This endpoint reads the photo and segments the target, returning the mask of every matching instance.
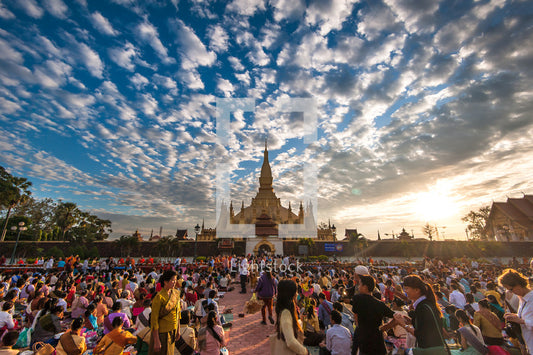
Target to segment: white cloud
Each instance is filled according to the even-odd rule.
[[[2,97],[0,97],[0,114],[12,114],[21,109],[21,106],[17,103],[6,99]]]
[[[158,74],[154,74],[153,79],[156,84],[170,90],[175,89],[177,89],[177,83],[171,78]]]
[[[0,2],[0,18],[7,19],[11,19],[15,18],[15,15],[3,5],[1,1]]]
[[[133,61],[138,55],[138,51],[133,44],[127,42],[123,48],[110,48],[108,52],[109,52],[109,58],[113,61],[118,65],[132,72],[135,68]]]
[[[215,52],[219,53],[227,51],[228,47],[228,43],[229,37],[225,30],[219,25],[209,26],[208,31],[208,37],[210,38],[210,42],[209,47]]]
[[[146,86],[149,82],[147,78],[136,72],[134,76],[130,78],[130,80],[138,91],[139,91]]]
[[[72,70],[71,66],[59,60],[47,60],[43,66],[38,66],[35,70],[35,76],[38,82],[42,85],[49,88],[56,88],[61,86],[65,84],[69,78],[71,74]]]
[[[153,116],[155,115],[156,111],[158,111],[158,104],[157,100],[150,94],[148,93],[142,95],[142,99],[140,104],[142,110],[146,115]]]
[[[351,13],[356,0],[323,1],[318,0],[312,3],[307,9],[305,17],[307,23],[313,26],[318,25],[320,26],[320,34],[324,36],[328,34],[332,30],[341,30],[342,24]]]
[[[383,0],[403,23],[405,23],[406,30],[411,33],[418,32],[430,33],[434,30],[435,20],[433,15],[439,7],[439,2],[431,0],[421,0],[414,2],[407,0]]]
[[[361,14],[361,20],[357,24],[357,31],[363,35],[369,41],[373,41],[379,36],[381,32],[393,32],[397,23],[396,18],[389,8],[385,6],[376,5],[374,6],[370,6],[368,10]]]
[[[242,15],[248,16],[252,16],[258,11],[266,11],[265,4],[265,0],[234,0],[229,4],[227,5],[226,10],[232,12],[236,12]]]
[[[45,37],[40,35],[39,37],[38,35],[38,39],[41,43],[44,50],[47,54],[52,54],[52,55],[57,57],[61,56],[61,52],[51,40]]]
[[[234,74],[240,85],[244,84],[247,86],[249,86],[251,82],[251,80],[249,72],[244,72],[246,73],[236,73]]]
[[[219,78],[217,84],[217,89],[221,91],[224,95],[226,97],[231,97],[235,90],[235,89],[232,83],[228,80],[221,78]]]
[[[269,64],[270,62],[270,57],[264,52],[263,48],[259,43],[255,42],[252,45],[251,51],[247,53],[246,57],[254,64],[260,66],[265,66]]]
[[[182,82],[186,84],[189,89],[193,90],[197,90],[204,89],[204,84],[202,80],[200,75],[196,69],[192,69],[188,70],[182,69],[181,71],[180,69],[178,76]]]
[[[274,19],[278,22],[286,19],[290,20],[298,18],[302,16],[305,11],[305,7],[306,5],[304,0],[271,0],[270,4],[274,9]]]
[[[187,69],[195,68],[198,66],[212,66],[216,60],[216,54],[207,50],[205,46],[190,27],[186,26],[180,19],[177,23],[177,40],[180,44],[179,51],[183,59],[181,64],[182,68]]]
[[[35,18],[39,18],[43,16],[44,12],[42,8],[38,6],[35,0],[18,0],[16,3],[24,9],[28,15],[29,16]]]
[[[49,13],[56,17],[61,19],[65,19],[68,8],[66,4],[61,0],[44,0],[44,4]]]
[[[16,50],[7,42],[0,38],[0,59],[2,59],[12,61],[17,63],[21,63],[23,62],[23,58],[21,53]]]
[[[113,27],[107,18],[104,17],[100,12],[96,11],[90,15],[91,21],[94,27],[99,31],[104,34],[112,36],[116,36],[118,33]]]
[[[142,41],[151,46],[160,58],[165,64],[171,64],[175,62],[175,59],[168,56],[168,51],[166,47],[162,43],[159,37],[157,29],[145,18],[144,22],[140,24],[136,27],[136,32]]]
[[[84,43],[80,43],[79,45],[81,57],[81,60],[85,65],[91,74],[96,77],[102,79],[103,77],[103,70],[104,66],[98,54],[87,45]]]
[[[245,68],[237,57],[230,56],[227,58],[230,63],[235,71],[243,71]]]

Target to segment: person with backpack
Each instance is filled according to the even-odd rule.
[[[94,349],[92,354],[99,355],[121,355],[128,344],[133,344],[137,342],[137,338],[129,332],[123,329],[123,321],[121,317],[117,317],[113,319],[112,324],[113,330],[105,335]]]
[[[136,347],[138,355],[144,355],[148,354],[148,352],[151,334],[150,324],[151,316],[151,299],[144,299],[143,304],[144,310],[138,314],[136,321],[136,332],[133,334],[137,336],[137,342]]]
[[[199,339],[200,355],[219,355],[221,352],[221,348],[225,347],[227,342],[224,331],[221,325],[218,324],[217,319],[217,315],[215,311],[210,311],[207,316],[207,325],[199,330]]]
[[[179,348],[177,343],[176,350],[176,355],[183,355],[188,354],[191,350],[193,351],[197,350],[197,339],[195,331],[192,327],[189,326],[191,319],[191,311],[187,310],[181,311],[180,324],[180,335],[183,340],[185,344],[182,345],[182,348]]]
[[[66,332],[60,337],[59,342],[56,348],[56,355],[80,355],[84,353],[87,349],[86,341],[84,337],[80,335],[84,322],[83,318],[80,317],[73,320],[70,327],[70,330]]]

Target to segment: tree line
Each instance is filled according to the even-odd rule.
[[[17,230],[11,232],[12,226],[16,229],[20,222],[24,222],[26,229],[20,236],[20,240],[47,241],[67,241],[87,243],[94,241],[107,239],[111,231],[111,221],[99,217],[81,209],[74,202],[66,202],[61,200],[55,201],[51,198],[37,199],[31,196],[30,190],[32,183],[25,178],[11,175],[4,167],[0,166],[0,223],[2,230],[0,241],[16,239]]]

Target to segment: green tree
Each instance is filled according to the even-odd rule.
[[[436,230],[435,229],[435,228],[428,223],[426,223],[426,224],[422,229],[423,234],[431,241],[432,241],[434,235]]]
[[[467,229],[472,239],[483,240],[487,240],[487,236],[486,229],[485,231],[491,208],[487,205],[482,207],[476,211],[471,211],[466,215],[462,219],[462,221],[467,223]]]
[[[356,230],[348,234],[348,241],[350,245],[354,248],[354,254],[357,254],[357,252],[361,252],[364,248],[366,248],[368,244],[368,240],[367,239],[364,235],[360,233]]]
[[[115,242],[118,246],[120,250],[121,256],[128,255],[130,255],[133,249],[138,247],[140,245],[139,241],[136,237],[132,236],[127,236],[123,235],[117,240]]]
[[[79,220],[81,213],[76,204],[71,202],[64,202],[60,200],[56,208],[55,213],[55,221],[56,225],[60,228],[63,241],[67,240],[68,235],[67,234],[68,232]]]
[[[92,215],[88,212],[80,211],[78,214],[78,219],[75,225],[71,228],[70,235],[72,240],[84,243],[90,243],[96,240],[105,240],[112,231],[111,228],[111,221],[98,218],[96,215]]]
[[[47,198],[40,200],[30,197],[24,204],[20,204],[14,208],[13,214],[16,216],[26,216],[31,220],[31,224],[28,227],[28,232],[34,235],[35,239],[40,235],[41,231],[46,232],[51,232],[54,226],[54,218],[57,205],[51,198]]]
[[[168,257],[172,255],[172,251],[176,246],[176,238],[173,238],[173,236],[164,236],[166,237],[163,237],[157,242],[157,246],[156,246],[159,251],[161,256],[163,256]]]
[[[314,240],[311,238],[301,238],[298,244],[300,245],[304,245],[309,247],[310,248],[314,246]]]
[[[25,178],[13,176],[6,171],[4,167],[0,166],[0,209],[7,209],[6,215],[0,239],[0,241],[4,241],[7,229],[7,225],[9,220],[12,209],[18,205],[23,203],[30,197],[31,193],[29,189],[32,184]]]

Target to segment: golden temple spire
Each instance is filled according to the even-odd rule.
[[[271,169],[268,158],[268,153],[267,140],[265,139],[264,161],[261,170],[261,174],[259,179],[260,183],[260,190],[267,190],[272,191],[272,181],[273,181]]]

